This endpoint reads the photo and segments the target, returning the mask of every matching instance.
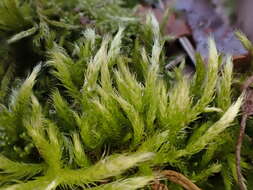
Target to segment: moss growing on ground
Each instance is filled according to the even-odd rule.
[[[221,189],[236,189],[236,180],[235,145],[238,132],[238,117],[244,94],[235,99],[232,95],[233,67],[231,58],[224,58],[219,55],[212,39],[209,40],[209,58],[207,67],[200,56],[196,57],[196,73],[192,76],[183,75],[184,64],[172,71],[164,70],[168,60],[164,47],[167,37],[161,35],[159,24],[152,14],[148,16],[146,24],[140,25],[139,19],[133,16],[130,8],[126,8],[124,2],[116,1],[89,0],[53,1],[3,0],[0,4],[1,55],[1,59],[0,118],[0,189],[14,190],[89,189],[93,190],[106,189],[118,190],[141,189],[150,189],[154,182],[160,181],[172,189],[182,189],[182,176],[173,181],[162,170],[169,170],[182,174],[202,189],[214,189],[218,184]],[[252,152],[249,148],[253,142],[247,141],[245,145],[241,166],[246,172],[246,179],[250,175]]]

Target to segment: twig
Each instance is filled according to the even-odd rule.
[[[186,177],[182,174],[172,170],[165,170],[161,172],[161,175],[166,177],[167,178],[172,182],[182,186],[187,190],[201,190],[200,188],[193,183]]]
[[[251,87],[250,86],[253,82],[253,76],[250,76],[245,82],[242,89],[245,93],[245,100],[244,104],[242,108],[243,113],[242,118],[240,125],[240,130],[237,142],[236,149],[236,169],[237,173],[238,183],[240,190],[246,190],[247,188],[244,182],[244,178],[242,174],[241,165],[241,149],[243,141],[244,135],[245,135],[246,123],[248,116],[252,115],[253,113],[253,90],[249,88]]]
[[[248,116],[247,114],[243,114],[240,126],[240,131],[237,142],[236,149],[236,166],[238,182],[240,189],[241,190],[245,190],[247,189],[245,184],[244,182],[244,178],[241,171],[241,165],[240,167],[241,159],[241,148],[245,132],[247,118]]]
[[[192,44],[188,38],[186,37],[180,37],[179,40],[180,43],[184,49],[187,53],[191,60],[194,65],[195,66],[196,66],[195,53],[196,53]]]

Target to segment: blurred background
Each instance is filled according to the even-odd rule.
[[[242,29],[242,30],[253,42],[253,1],[251,0],[232,0],[230,1],[226,0],[228,1],[228,6],[234,7],[231,9],[234,10],[235,14],[237,18],[237,26]],[[233,3],[229,3],[233,1],[236,1]]]
[[[253,42],[253,0],[200,0],[203,2],[207,1],[205,2],[208,4],[212,4],[216,10],[223,18],[223,20],[227,22],[232,26],[237,29],[238,29],[242,30]],[[129,6],[133,6],[141,2],[142,3],[151,5],[156,6],[162,2],[162,3],[166,3],[166,1],[172,1],[170,0],[125,0],[126,4]],[[179,4],[183,4],[192,0],[173,0],[176,1],[178,5]]]

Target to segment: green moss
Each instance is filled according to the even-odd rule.
[[[236,186],[234,151],[235,138],[238,131],[232,124],[237,124],[237,116],[243,100],[243,94],[232,104],[232,66],[230,58],[224,68],[219,68],[219,56],[213,40],[209,39],[210,49],[209,64],[206,68],[202,59],[198,57],[196,74],[191,78],[182,74],[183,65],[170,73],[176,77],[168,78],[164,68],[167,58],[164,52],[165,37],[160,34],[159,25],[153,15],[148,15],[147,22],[142,27],[128,19],[133,15],[127,13],[128,9],[122,8],[121,4],[96,0],[96,10],[92,1],[71,1],[67,4],[63,1],[44,1],[21,1],[15,6],[21,6],[25,3],[35,7],[36,11],[29,11],[32,15],[32,29],[24,28],[26,32],[12,30],[18,33],[11,38],[4,38],[10,34],[5,29],[3,39],[11,39],[9,47],[22,52],[16,45],[26,39],[40,64],[27,58],[28,65],[19,76],[15,74],[19,59],[14,60],[11,65],[3,66],[0,71],[1,78],[0,99],[1,103],[0,116],[0,185],[2,189],[19,189],[23,190],[42,189],[116,189],[120,190],[144,188],[148,188],[153,180],[162,178],[160,170],[170,168],[182,173],[201,187],[207,189],[214,183],[212,177],[217,178],[223,189],[229,190]],[[72,10],[79,4],[81,9],[95,24],[95,29],[90,29],[91,25],[79,26]],[[251,167],[247,161],[249,156],[247,152],[241,165],[248,171]],[[113,15],[104,17],[99,13],[117,14],[116,18],[121,18],[129,24],[122,26],[122,19],[112,19]],[[165,180],[169,187],[181,188]],[[66,15],[63,20],[55,15]],[[100,3],[108,5],[99,8]],[[132,30],[137,27],[136,35]],[[31,70],[27,78],[23,77]],[[110,25],[105,26],[110,20]]]

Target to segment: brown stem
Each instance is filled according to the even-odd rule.
[[[246,190],[247,188],[244,182],[244,178],[242,174],[241,165],[241,151],[243,140],[245,133],[246,123],[248,116],[249,116],[253,115],[253,89],[250,87],[253,82],[253,76],[250,76],[244,83],[242,87],[243,92],[245,92],[245,99],[242,109],[243,114],[242,115],[242,119],[240,125],[240,130],[236,146],[236,168],[238,183],[240,190]]]
[[[177,172],[172,170],[166,170],[161,172],[161,175],[164,176],[170,180],[170,181],[182,186],[187,190],[202,190],[198,187],[193,183],[186,177],[180,173]]]
[[[245,183],[244,185],[244,180],[241,170],[241,164],[240,166],[241,160],[241,148],[243,140],[244,135],[245,133],[246,123],[248,115],[246,114],[245,113],[242,117],[241,123],[240,126],[240,130],[237,142],[236,149],[236,166],[238,182],[240,190],[245,190],[247,189]]]

